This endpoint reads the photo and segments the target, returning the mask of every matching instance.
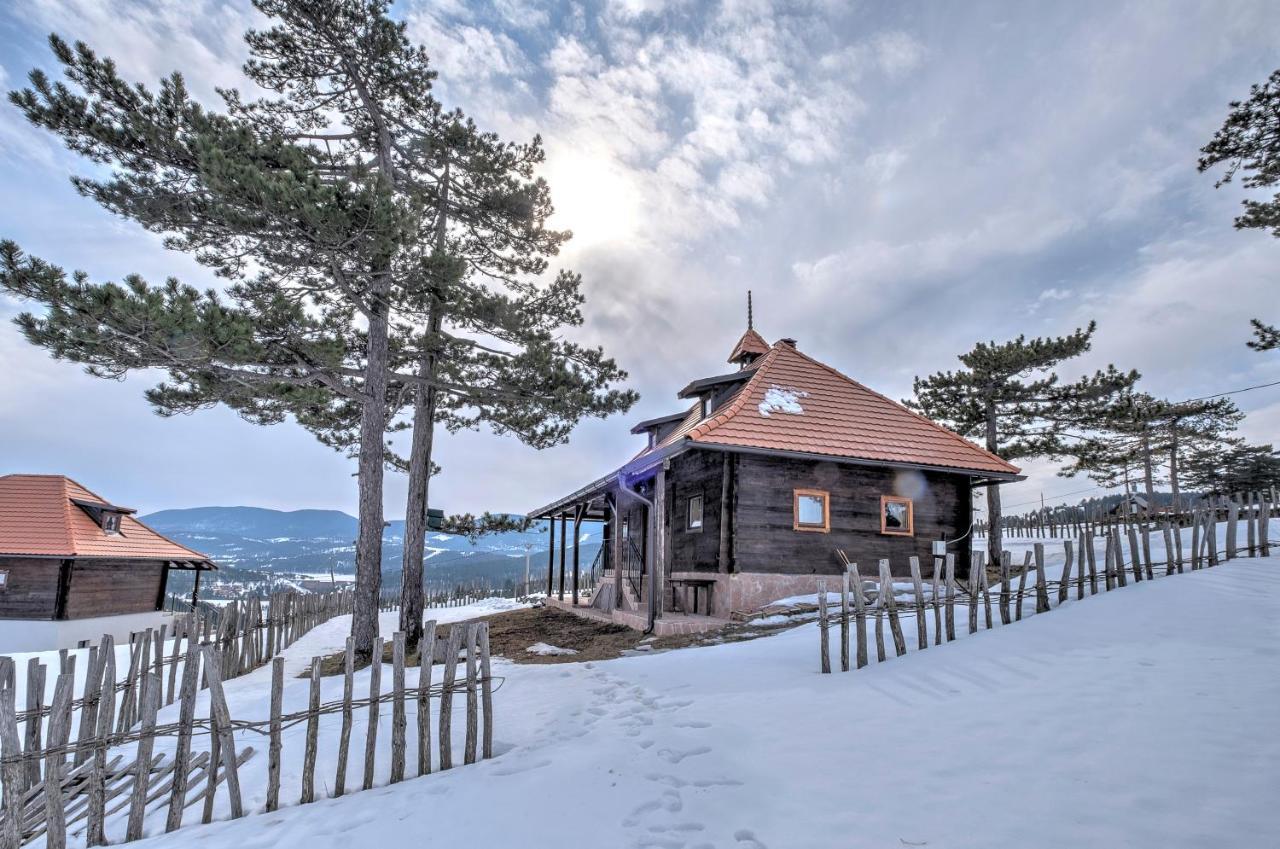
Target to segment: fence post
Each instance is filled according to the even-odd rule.
[[[850,574],[852,587],[854,592],[856,653],[856,668],[864,668],[868,663],[867,637],[865,623],[865,600],[862,583],[856,562],[849,562],[847,568]]]
[[[476,758],[478,727],[478,718],[477,665],[476,661],[477,623],[473,622],[466,627],[466,691],[467,695],[466,710],[466,731],[464,755],[464,764],[473,764]]]
[[[426,621],[418,647],[419,669],[419,678],[417,695],[418,753],[418,774],[423,775],[431,773],[431,747],[430,690],[434,659],[434,650],[436,642],[436,619]]]
[[[910,574],[915,596],[915,604],[918,644],[918,649],[925,650],[928,646],[927,626],[925,620],[925,608],[923,594],[923,587],[918,556],[912,555],[909,559]],[[845,644],[845,668],[847,671],[847,638]],[[847,611],[844,611],[847,617]]]
[[[222,687],[221,676],[214,647],[207,646],[203,648],[205,655],[204,659],[208,675],[211,709],[214,717],[221,755],[225,769],[232,819],[243,817],[243,810],[231,718]],[[211,764],[212,771],[217,764]]]
[[[940,585],[943,562],[942,558],[935,556],[933,560],[933,568],[931,578],[931,604],[934,617],[934,646],[941,645],[943,640],[942,605],[940,591]]]
[[[192,732],[195,718],[195,704],[199,679],[201,656],[198,647],[192,639],[193,631],[189,629],[179,702],[178,736],[174,757],[174,777],[171,789],[165,830],[170,833],[180,827],[186,803]]]
[[[66,849],[66,826],[65,803],[62,791],[62,785],[66,756],[61,750],[69,741],[74,682],[74,672],[65,672],[58,677],[52,703],[47,743],[48,754],[46,760],[44,798],[46,829],[46,849]]]
[[[373,652],[370,667],[370,702],[368,710],[368,719],[362,788],[366,790],[371,789],[373,785],[376,754],[376,745],[380,708],[380,698],[381,688],[380,681],[384,641],[379,637],[374,639]]]
[[[353,638],[347,637],[344,658],[344,685],[340,736],[333,796],[338,798],[344,794],[349,749],[353,718],[352,700],[353,696],[354,652]]]
[[[451,731],[452,707],[452,698],[456,675],[457,658],[462,639],[462,627],[458,625],[451,626],[446,652],[445,667],[443,677],[439,724],[440,770],[449,770],[452,766]]]
[[[849,605],[850,577],[846,568],[842,573],[841,590],[841,672],[846,672],[850,670],[849,616],[850,612]]]
[[[0,787],[3,793],[3,828],[0,832],[0,849],[20,849],[22,802],[24,775],[20,757],[22,752],[17,728],[16,711],[16,689],[13,678],[13,662],[4,657],[3,671],[0,675],[0,758],[4,759],[0,766]]]
[[[152,752],[154,748],[156,718],[161,694],[162,680],[158,674],[147,673],[144,677],[140,688],[141,716],[141,736],[138,742],[135,767],[135,772],[126,830],[126,842],[141,839],[152,765]]]
[[[115,716],[115,651],[113,637],[104,634],[100,651],[102,679],[99,690],[100,702],[93,742],[93,762],[89,781],[88,820],[86,842],[89,847],[105,845],[106,840],[104,828],[105,812],[105,791],[106,753]]]
[[[1044,543],[1035,543],[1034,552],[1036,575],[1036,614],[1048,612],[1050,608],[1045,569]]]
[[[954,600],[956,592],[955,575],[955,557],[954,553],[947,553],[945,557],[946,605],[945,618],[946,640],[950,642],[955,640],[954,623]]]
[[[1058,595],[1058,604],[1061,605],[1068,599],[1073,561],[1073,550],[1071,540],[1067,539],[1063,541],[1064,543],[1064,568],[1059,582]]]
[[[27,686],[26,699],[27,717],[25,723],[26,748],[25,746],[26,760],[23,790],[37,785],[41,782],[40,756],[41,750],[43,710],[43,700],[46,682],[46,666],[34,657],[29,659],[27,666]]]
[[[826,596],[827,588],[825,580],[818,580],[817,585],[818,622],[820,635],[820,672],[825,674],[831,671],[830,667],[827,601]]]
[[[393,652],[393,682],[391,766],[390,783],[397,783],[403,780],[405,769],[406,714],[404,701],[405,691],[405,634],[400,630],[393,634],[392,644]]]
[[[309,804],[315,800],[314,778],[317,755],[321,680],[320,669],[321,659],[313,656],[310,667],[310,682],[302,781],[300,804]],[[271,746],[275,746],[277,739],[273,734]],[[273,702],[275,696],[273,687]]]

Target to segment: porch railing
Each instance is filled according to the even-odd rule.
[[[638,600],[643,598],[643,587],[644,559],[633,540],[629,539],[624,540],[623,553],[623,573],[625,579],[631,587]]]

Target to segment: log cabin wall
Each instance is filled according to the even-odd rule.
[[[66,608],[66,617],[72,619],[152,611],[157,610],[157,599],[162,598],[162,583],[165,577],[164,563],[152,561],[115,561],[79,560],[74,563]],[[54,570],[56,586],[56,565]]]
[[[858,562],[864,576],[874,574],[878,559],[889,558],[894,575],[909,575],[908,556],[917,555],[926,574],[932,569],[932,542],[942,538],[952,540],[966,533],[971,523],[971,490],[968,476],[746,454],[739,454],[736,475],[736,506],[733,523],[736,571],[798,575],[817,574],[839,575],[842,570],[834,551],[841,547],[852,560]],[[814,489],[829,492],[830,532],[794,530],[794,489]],[[880,533],[880,496],[901,495],[913,497],[914,537],[887,535]],[[956,554],[958,575],[968,576],[969,546],[967,541],[948,549]]]
[[[0,590],[0,619],[30,619],[51,620],[55,617],[61,560],[37,558],[0,558],[0,571],[7,572],[4,590]]]
[[[721,452],[692,450],[672,458],[670,471],[667,476],[668,500],[670,507],[671,553],[669,572],[717,571],[720,546],[720,524],[723,465],[728,455]],[[689,501],[696,496],[702,496],[702,529],[689,529],[688,524]]]

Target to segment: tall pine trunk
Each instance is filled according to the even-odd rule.
[[[988,534],[988,562],[1000,564],[1002,555],[1001,499],[998,482],[990,482],[987,487],[987,505],[989,529]],[[997,410],[994,402],[987,402],[986,436],[987,450],[994,454],[998,452]]]
[[[436,389],[420,384],[416,391],[409,469],[401,595],[400,630],[405,633],[408,646],[416,646],[421,637],[424,605],[424,559],[430,484],[436,400]],[[425,379],[431,379],[435,373],[434,356],[423,356],[418,374]]]
[[[356,555],[356,584],[353,602],[352,640],[355,655],[361,662],[380,662],[381,658],[373,658],[374,644],[379,634],[379,595],[381,584],[382,539],[384,526],[384,501],[385,437],[388,420],[387,395],[390,368],[389,355],[389,300],[392,289],[392,260],[389,256],[374,259],[367,307],[368,337],[363,391],[365,395],[361,415],[358,464],[359,484],[359,527]],[[392,191],[395,183],[390,134],[378,104],[358,81],[355,87],[377,130],[377,170],[383,187]]]
[[[423,590],[425,538],[431,474],[437,389],[429,383],[422,383],[416,389],[409,471],[402,577],[400,628],[405,634],[409,645],[416,645],[421,637],[423,618]],[[425,381],[433,381],[436,375],[438,335],[443,323],[442,281],[433,281],[428,328],[419,367],[419,376]],[[442,268],[446,243],[449,195],[450,164],[447,157],[442,172],[442,188],[435,235],[436,271]]]
[[[378,635],[378,598],[381,580],[381,559],[384,518],[383,497],[384,455],[384,438],[387,422],[386,402],[389,364],[388,326],[384,287],[377,287],[368,314],[368,338],[364,385],[365,399],[362,406],[358,462],[359,528],[356,549],[356,573],[352,633],[355,653],[362,663],[372,658],[374,642]]]

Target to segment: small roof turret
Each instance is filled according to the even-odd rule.
[[[748,325],[747,329],[737,343],[727,361],[743,368],[747,367],[757,358],[769,352],[770,346],[762,336],[754,330],[753,321],[752,294],[748,290]]]

